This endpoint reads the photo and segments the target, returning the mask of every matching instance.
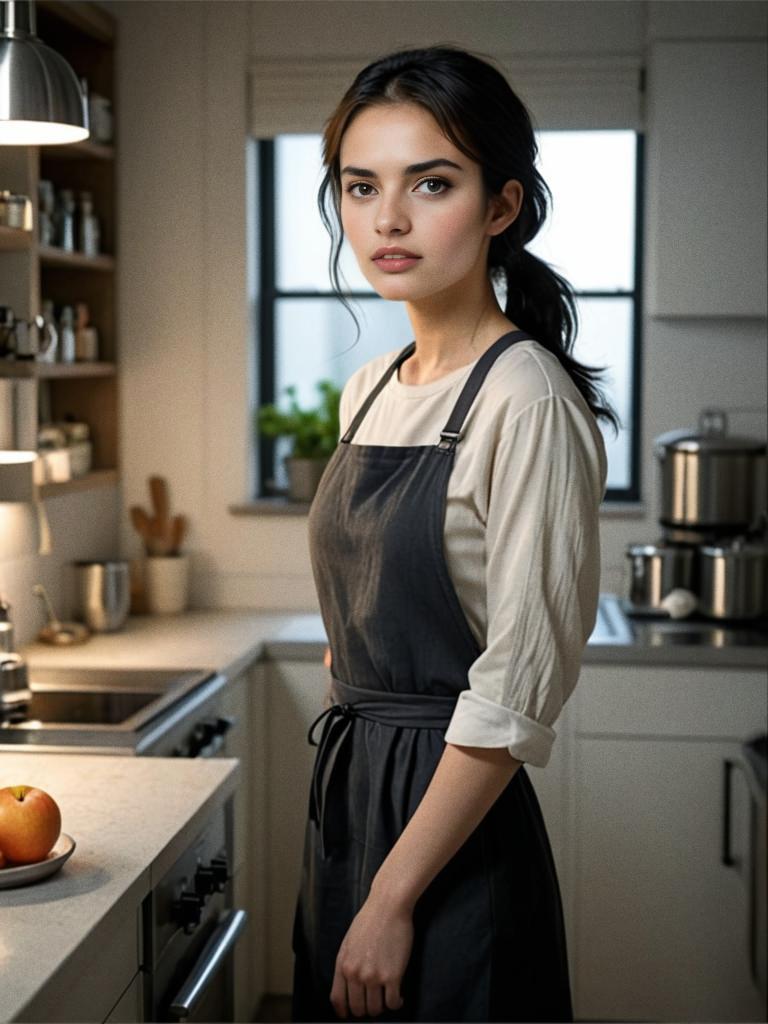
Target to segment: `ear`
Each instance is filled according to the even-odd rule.
[[[513,178],[505,183],[500,193],[489,200],[488,214],[489,212],[488,234],[494,236],[501,234],[518,216],[522,205],[524,193],[522,184]]]

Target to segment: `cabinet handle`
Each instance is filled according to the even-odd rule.
[[[723,819],[721,863],[727,867],[735,866],[738,862],[732,855],[730,844],[731,832],[731,776],[734,768],[741,770],[746,775],[744,767],[739,761],[724,758],[723,763]]]

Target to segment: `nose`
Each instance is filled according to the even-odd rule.
[[[410,228],[410,222],[403,203],[398,195],[391,195],[383,198],[377,205],[375,221],[375,229],[380,235],[405,234]]]

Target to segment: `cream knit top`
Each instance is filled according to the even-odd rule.
[[[482,747],[506,747],[513,757],[536,766],[546,766],[556,734],[552,727],[577,683],[583,650],[596,622],[600,575],[599,506],[605,494],[607,459],[602,434],[585,401],[556,356],[533,339],[513,343],[493,363],[467,415],[448,484],[444,536],[446,562],[457,596],[482,652],[468,671],[469,688],[461,693],[444,739],[454,744]],[[405,446],[435,443],[474,365],[474,361],[428,384],[406,385],[394,373],[367,413],[350,443]],[[342,436],[360,406],[404,345],[366,362],[348,379],[341,396],[340,423]]]

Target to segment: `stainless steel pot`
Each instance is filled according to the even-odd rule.
[[[665,526],[676,528],[705,529],[734,533],[744,532],[752,525],[766,504],[766,442],[755,438],[727,436],[727,418],[723,410],[707,409],[700,414],[699,433],[689,429],[672,430],[654,439],[654,452],[661,465],[661,505],[660,522]]]
[[[637,610],[664,611],[660,601],[673,589],[682,588],[695,592],[695,548],[661,544],[629,544],[626,553],[630,563],[629,600]]]
[[[698,590],[700,609],[703,614],[712,618],[734,618],[738,619],[755,618],[768,615],[768,545],[762,542],[748,542],[741,538],[737,538],[730,543],[721,545],[703,545],[699,550],[699,585]]]

